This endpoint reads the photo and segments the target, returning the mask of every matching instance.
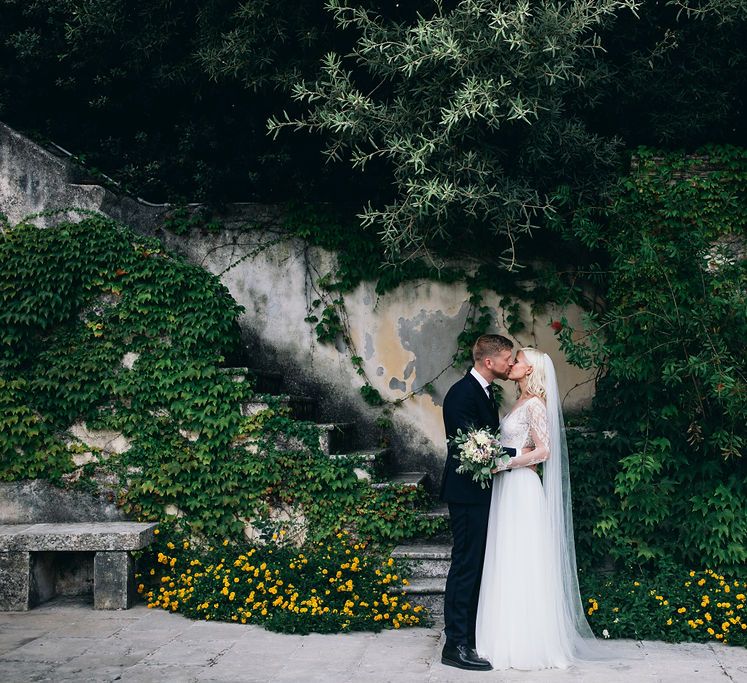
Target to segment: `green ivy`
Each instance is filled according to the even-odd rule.
[[[10,481],[23,478],[46,478],[58,481],[62,474],[71,469],[71,456],[56,437],[53,429],[27,403],[28,383],[21,379],[8,380],[0,374],[0,480]]]
[[[594,406],[596,429],[615,430],[623,448],[605,446],[589,451],[593,465],[583,486],[596,498],[593,531],[615,557],[632,554],[638,561],[666,559],[723,569],[739,567],[747,560],[747,469],[744,458],[747,405],[747,372],[745,366],[747,263],[744,254],[747,219],[747,149],[707,148],[695,155],[663,154],[642,148],[636,155],[637,170],[626,180],[619,196],[600,221],[582,220],[576,226],[576,235],[588,245],[605,253],[608,261],[604,312],[589,315],[584,331],[572,329],[565,320],[559,322],[558,336],[569,360],[585,367],[596,366],[601,374]],[[598,461],[607,475],[599,478]]]
[[[218,231],[223,227],[222,222],[216,218],[208,207],[203,205],[191,206],[184,204],[177,204],[166,213],[162,225],[163,228],[177,235],[187,235],[191,230],[198,229],[209,231]]]
[[[272,512],[285,506],[304,518],[304,537],[320,541],[344,526],[383,544],[433,530],[438,525],[418,514],[427,501],[407,488],[376,489],[355,476],[356,459],[329,456],[321,450],[319,426],[293,419],[280,398],[253,394],[249,381],[220,367],[224,355],[241,341],[236,319],[241,310],[215,276],[165,251],[158,241],[146,238],[96,214],[77,222],[63,221],[45,230],[26,223],[5,231],[0,247],[0,451],[3,479],[46,477],[58,480],[72,469],[70,439],[66,431],[74,422],[84,420],[89,428],[120,431],[130,442],[130,450],[81,469],[78,486],[97,473],[116,473],[122,486],[118,499],[132,515],[145,519],[161,519],[170,505],[193,532],[210,538],[241,537],[248,519],[264,533],[273,529]],[[267,406],[250,417],[242,417],[242,405],[253,401]]]
[[[462,270],[450,268],[437,268],[420,260],[410,260],[395,264],[387,261],[379,236],[374,232],[363,229],[356,222],[331,208],[306,205],[294,205],[289,209],[285,221],[287,229],[310,244],[334,252],[337,256],[337,266],[334,272],[323,274],[319,284],[325,290],[343,293],[352,291],[362,282],[376,282],[376,293],[382,295],[394,289],[404,282],[419,279],[430,279],[448,283],[458,281],[463,275]],[[316,307],[323,302],[317,301],[311,306]]]

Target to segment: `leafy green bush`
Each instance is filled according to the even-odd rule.
[[[636,561],[668,559],[695,566],[710,566],[724,571],[741,566],[747,559],[747,465],[743,456],[747,432],[747,372],[745,368],[747,328],[747,261],[744,256],[747,221],[747,149],[709,148],[691,157],[640,150],[637,157],[638,170],[629,177],[618,200],[606,213],[606,225],[581,219],[575,226],[577,236],[608,255],[605,311],[588,317],[585,334],[572,329],[564,319],[558,327],[561,343],[571,363],[600,368],[592,429],[615,431],[616,438],[575,442],[573,454],[580,459],[575,485],[585,492],[581,524],[592,532],[615,558],[633,557]]]
[[[311,544],[302,551],[283,542],[283,532],[273,535],[271,543],[261,546],[229,543],[227,539],[216,547],[197,547],[176,527],[165,525],[141,564],[144,568],[138,590],[145,597],[148,607],[180,612],[192,618],[262,624],[270,630],[298,633],[393,629],[427,623],[427,614],[421,606],[411,604],[401,592],[407,584],[394,560],[373,550],[363,541],[357,541],[343,531],[329,541]]]
[[[598,637],[646,639],[673,642],[694,641],[701,642],[718,641],[735,645],[747,646],[747,583],[741,574],[727,577],[708,569],[699,572],[669,565],[652,574],[629,570],[610,576],[582,572],[580,580],[589,622]]]
[[[629,453],[629,443],[616,432],[592,429],[599,426],[590,420],[577,418],[569,423],[567,435],[572,494],[574,528],[578,567],[591,570],[607,565],[611,558],[620,561],[636,562],[635,549],[622,544],[616,545],[617,522],[613,513],[617,504],[615,492],[615,477],[619,469],[619,461]]]

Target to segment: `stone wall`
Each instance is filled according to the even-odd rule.
[[[63,155],[44,148],[0,122],[0,211],[13,225],[31,214],[71,207],[92,211],[101,211],[138,229],[153,222],[164,210],[164,206],[149,205],[145,202],[117,195],[92,181],[82,170]],[[42,226],[49,224],[49,219],[43,217],[34,221]]]
[[[69,523],[104,521],[121,521],[125,519],[123,512],[106,495],[94,496],[89,493],[59,488],[39,480],[12,482],[0,482],[0,524]]]
[[[233,204],[222,218],[224,229],[216,232],[195,231],[178,237],[158,227],[168,207],[130,199],[86,182],[70,163],[0,124],[0,209],[13,224],[30,213],[73,205],[103,212],[143,233],[160,237],[172,249],[219,276],[245,310],[240,320],[252,366],[282,372],[288,391],[320,398],[323,420],[357,421],[361,445],[371,446],[381,437],[375,423],[380,412],[364,403],[359,391],[362,381],[351,364],[348,350],[339,345],[319,345],[311,325],[304,322],[318,276],[333,270],[335,255],[282,234],[282,207],[247,204]],[[434,483],[439,477],[445,452],[441,414],[442,397],[463,371],[448,368],[469,309],[466,287],[419,281],[406,284],[380,298],[376,295],[373,283],[365,283],[344,297],[351,336],[373,386],[387,399],[398,399],[430,382],[435,391],[416,395],[396,409],[390,438],[400,470],[427,470]],[[519,345],[534,344],[554,357],[567,411],[587,405],[593,393],[589,375],[565,364],[548,323],[558,312],[549,310],[532,321],[528,304],[523,307],[529,330],[514,341]],[[488,295],[485,303],[495,309],[495,321],[503,319],[496,295]],[[569,317],[574,322],[581,312],[571,311]],[[506,394],[511,400],[514,391],[507,385]]]

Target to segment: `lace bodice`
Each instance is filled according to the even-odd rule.
[[[535,448],[541,445],[548,446],[549,440],[546,405],[541,398],[532,397],[514,409],[503,418],[500,429],[502,445],[506,447],[515,448],[519,451],[525,447]]]

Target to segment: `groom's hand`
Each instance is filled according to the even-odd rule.
[[[520,452],[516,453],[516,457],[520,455],[523,455],[534,450],[530,447],[523,447]],[[531,469],[536,473],[537,471],[537,464],[533,464],[525,466]],[[508,469],[513,469],[509,463]]]

